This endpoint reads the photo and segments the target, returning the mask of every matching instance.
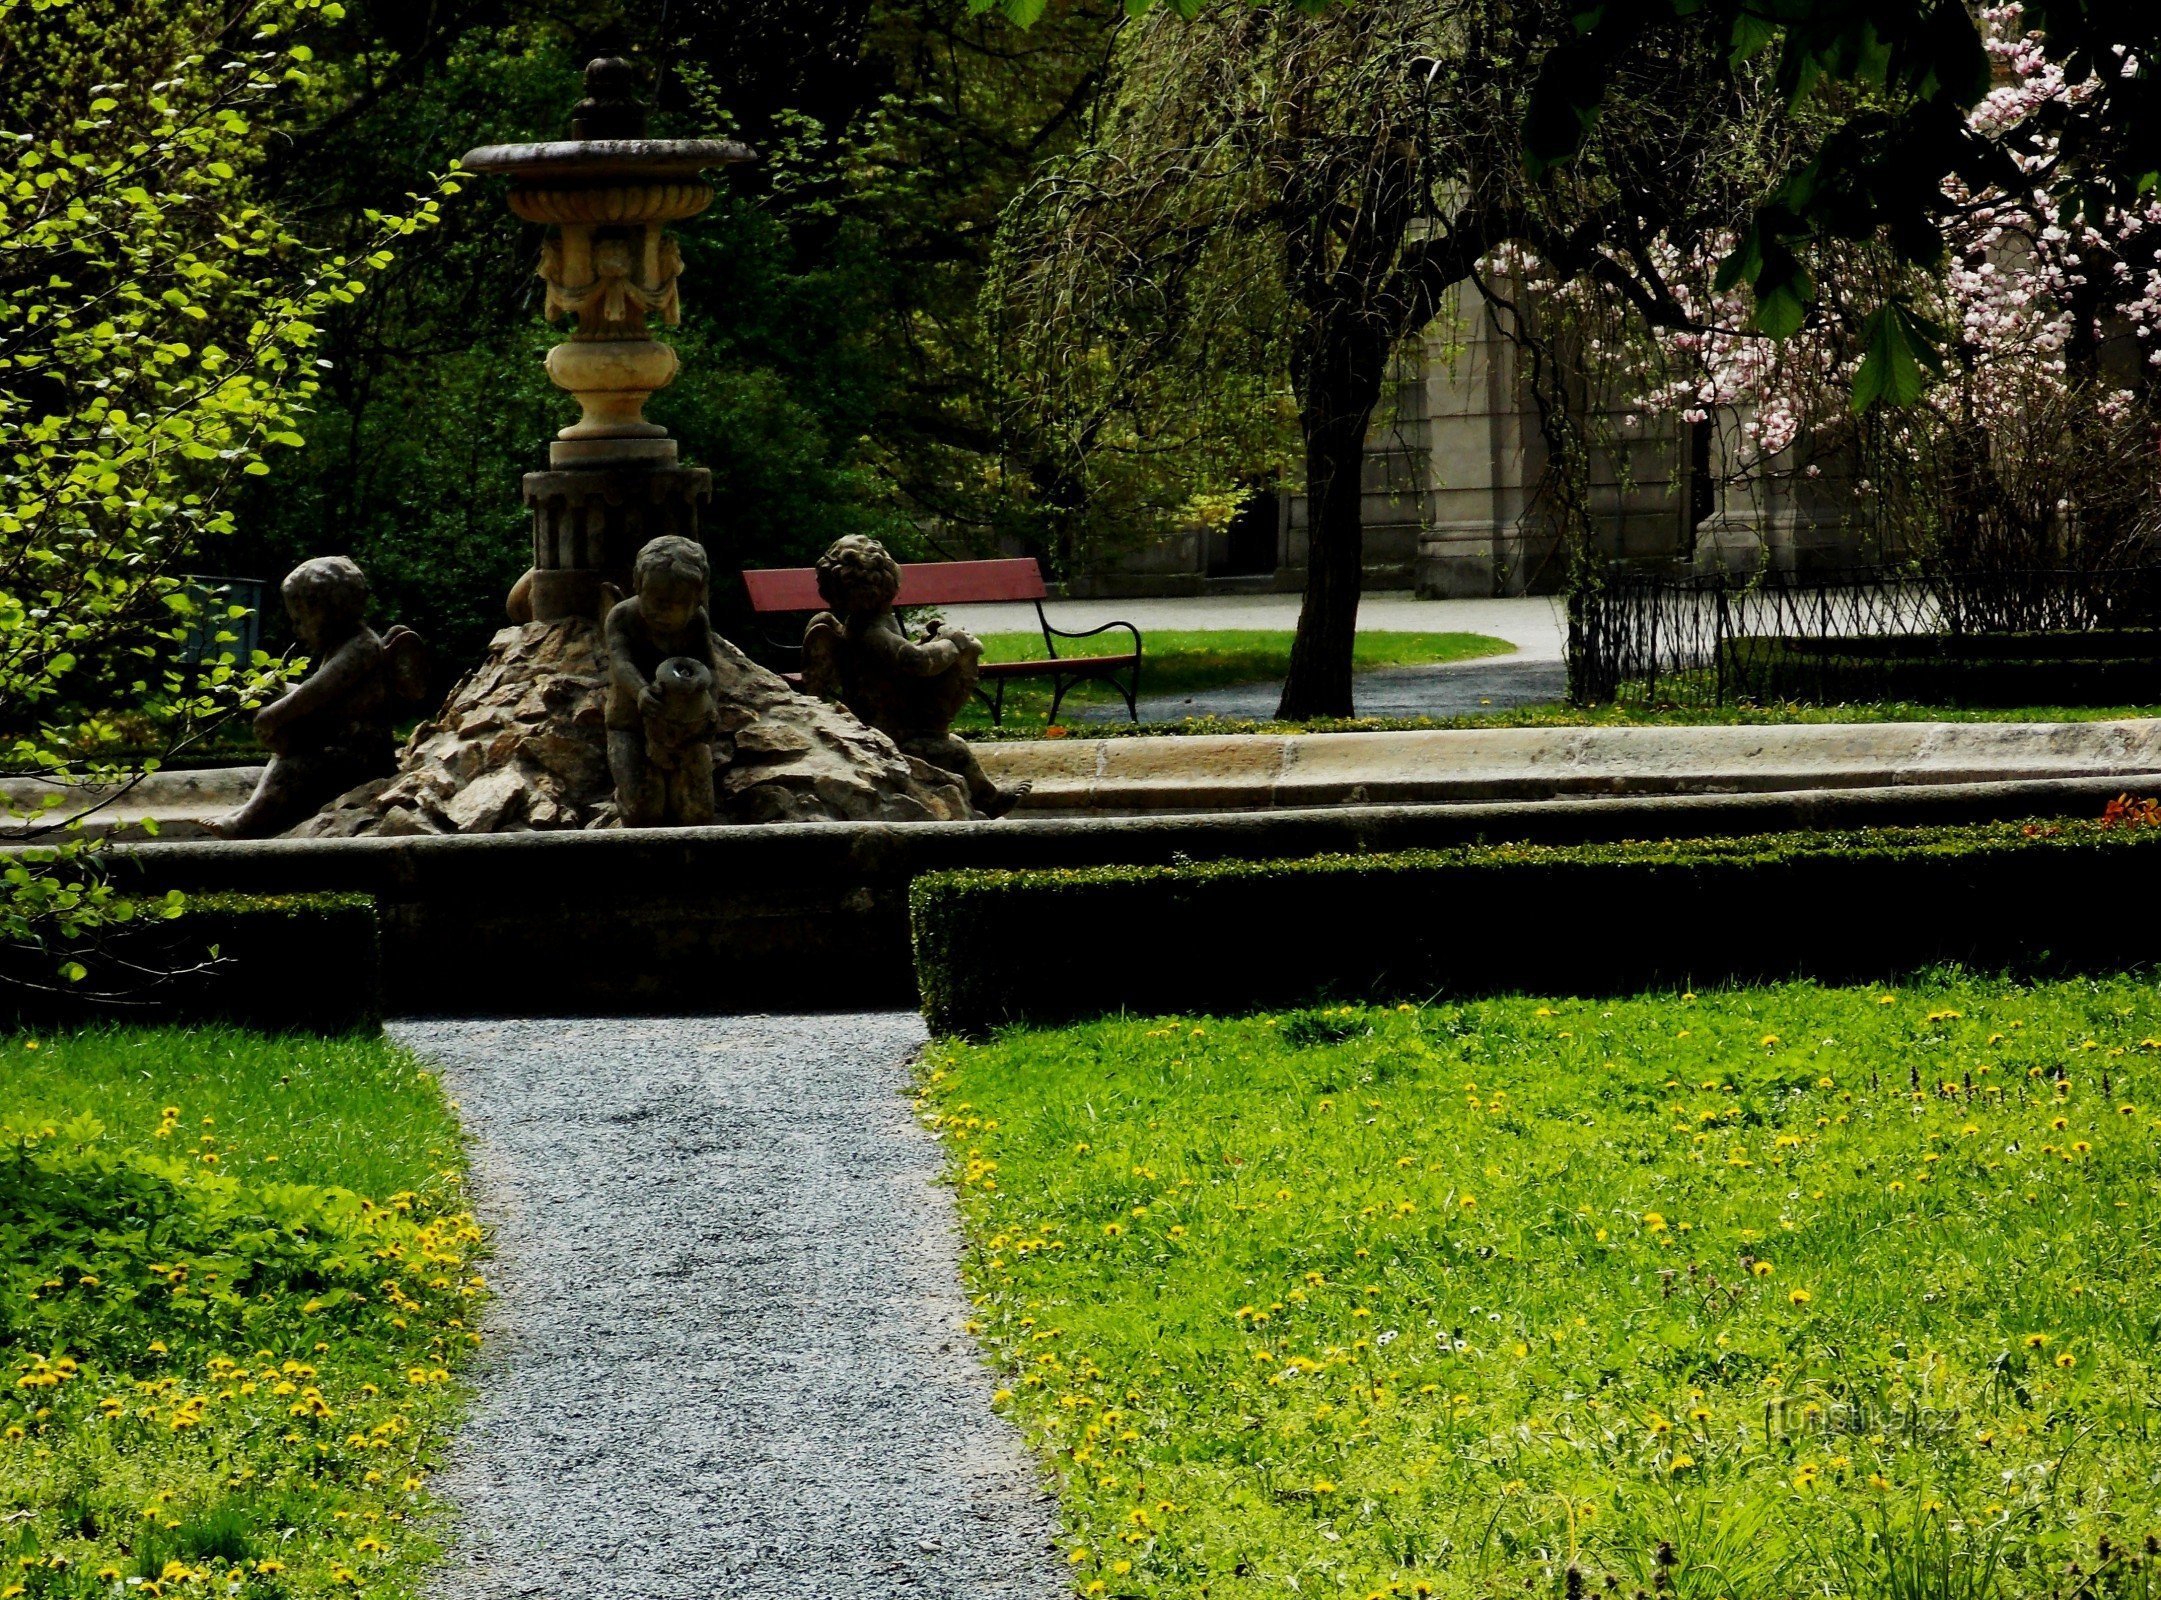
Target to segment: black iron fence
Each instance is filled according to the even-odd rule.
[[[2090,570],[1874,570],[1833,575],[1657,576],[1617,569],[1569,600],[1569,695],[1579,704],[1709,707],[1741,703],[2142,704],[2161,702],[2161,565]]]

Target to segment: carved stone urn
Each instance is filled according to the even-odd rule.
[[[548,320],[572,316],[575,329],[545,359],[550,379],[577,399],[582,414],[550,444],[549,469],[524,476],[524,500],[533,513],[533,569],[521,586],[523,614],[539,621],[596,614],[605,582],[623,586],[632,555],[649,539],[667,533],[699,538],[699,507],[710,494],[710,473],[678,463],[676,440],[642,415],[646,399],[670,382],[679,366],[673,349],[652,336],[651,319],[676,324],[681,256],[665,228],[705,210],[714,194],[703,172],[754,158],[747,146],[728,140],[650,140],[633,65],[617,57],[591,62],[568,141],[479,147],[463,156],[466,169],[511,179],[510,206],[520,218],[549,227],[539,260]]]

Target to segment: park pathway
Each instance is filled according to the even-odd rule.
[[[1053,1513],[1016,1434],[990,1412],[991,1379],[966,1335],[950,1193],[934,1184],[941,1151],[901,1098],[923,1025],[913,1014],[398,1024],[393,1035],[437,1064],[473,1138],[477,1202],[493,1231],[495,1287],[474,1413],[436,1486],[460,1511],[450,1555],[429,1586],[433,1600],[1013,1600],[1062,1594]]]

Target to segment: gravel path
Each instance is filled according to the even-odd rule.
[[[689,1600],[1002,1600],[1063,1594],[1052,1510],[1016,1434],[990,1412],[991,1377],[965,1334],[950,1195],[933,1184],[941,1152],[901,1098],[922,1024],[911,1014],[800,1017],[396,1024],[394,1036],[439,1064],[475,1142],[477,1199],[496,1239],[496,1287],[475,1412],[438,1486],[461,1511],[457,1538],[431,1589],[437,1600]]]
[[[1356,714],[1363,717],[1443,717],[1559,701],[1566,696],[1566,670],[1563,662],[1510,656],[1457,663],[1377,669],[1353,675]],[[1273,717],[1280,699],[1282,683],[1278,681],[1232,685],[1175,696],[1141,696],[1137,711],[1142,722],[1173,721],[1200,716],[1265,720]],[[1122,702],[1077,705],[1069,719],[1076,722],[1124,721],[1127,714]]]

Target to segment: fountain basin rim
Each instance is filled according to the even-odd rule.
[[[507,176],[519,182],[554,184],[668,180],[694,177],[707,169],[756,160],[756,151],[736,140],[622,140],[576,140],[481,146],[466,153],[460,164],[476,173]]]

